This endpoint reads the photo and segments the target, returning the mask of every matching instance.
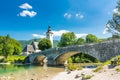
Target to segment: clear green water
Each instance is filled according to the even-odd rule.
[[[25,71],[30,71],[30,70],[37,71],[37,69],[39,69],[41,73],[44,73],[44,70],[43,70],[44,68],[42,66],[34,66],[34,65],[5,65],[5,64],[3,65],[0,64],[0,75],[10,74],[9,73],[16,73],[22,71],[22,72],[25,72]],[[58,67],[47,67],[47,70],[51,70],[52,69],[54,71],[57,69],[63,70],[63,68],[60,68],[60,67],[59,68]],[[42,70],[43,70],[43,71]],[[42,72],[41,71],[42,71]]]
[[[7,74],[12,72],[12,73],[20,71],[23,71],[34,68],[37,66],[25,65],[11,65],[1,64],[0,67],[0,75],[2,75]]]
[[[16,73],[22,71],[23,72],[28,71],[28,72],[32,70],[33,72],[37,72],[38,70],[42,73],[44,73],[44,69],[43,71],[44,68],[41,66],[25,65],[13,65],[9,64],[11,65],[7,65],[3,64],[5,65],[1,64],[0,65],[0,75],[3,75],[11,73]],[[55,72],[57,70],[64,70],[62,66],[62,68],[58,67],[47,67],[48,71],[53,70]],[[91,64],[86,63],[88,64],[79,64],[82,65],[87,66]],[[79,65],[78,63],[77,65]],[[92,65],[94,65],[93,63]],[[97,62],[97,64],[98,64],[98,63]]]
[[[47,67],[47,71],[46,69],[43,68],[45,67],[40,66],[26,65],[0,65],[0,80],[3,76],[7,77],[11,76],[9,77],[14,77],[15,79],[13,80],[31,80],[33,78],[37,78],[38,80],[42,80],[42,78],[45,78],[45,80],[50,80],[48,79],[52,76],[53,78],[54,75],[58,75],[56,74],[65,70],[64,69],[63,67]]]
[[[27,65],[0,65],[0,80],[1,80],[1,79],[3,76],[8,77],[9,77],[9,76],[14,78],[14,80],[30,80],[34,78],[38,78],[36,79],[35,80],[39,79],[37,80],[51,80],[52,77],[56,75],[60,72],[63,72],[64,70],[64,68],[62,67],[47,67],[47,71],[43,66],[39,66]]]

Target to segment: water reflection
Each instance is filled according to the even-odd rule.
[[[3,74],[5,74],[11,72],[15,72],[21,70],[25,70],[30,68],[34,66],[22,65],[11,65],[1,64],[0,67],[0,75]]]
[[[0,65],[0,77],[4,77],[4,76],[8,78],[8,77],[12,77],[17,78],[13,80],[42,80],[43,77],[43,80],[51,80],[47,78],[50,78],[48,77],[55,75],[60,72],[64,71],[64,67],[63,66],[59,67],[61,66],[56,67],[54,66],[55,67],[50,67],[46,66],[47,68],[46,72],[44,66],[40,66],[28,65]]]
[[[44,70],[47,71],[47,63],[48,61],[46,56],[43,61],[44,64],[43,65]]]
[[[91,65],[89,66],[83,66],[83,68],[97,68],[97,65]]]
[[[46,80],[50,80],[48,79],[47,78],[49,78],[51,76],[56,75],[56,73],[64,71],[64,69],[59,67],[47,67],[47,71],[46,72],[43,66],[26,65],[0,65],[0,78],[7,77],[5,78],[12,77],[17,78],[13,80],[40,80],[38,79],[42,80],[42,78],[46,78],[46,79],[43,79]]]

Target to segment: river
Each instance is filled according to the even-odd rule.
[[[6,65],[0,64],[0,80],[50,80],[60,72],[63,72],[64,70],[64,68],[62,67],[47,67],[47,69],[42,66],[27,65],[16,65],[8,64]],[[98,63],[79,63],[81,64],[77,63],[78,64],[74,63],[72,64],[76,65],[80,65],[84,67],[82,68],[86,68],[86,67],[90,68],[94,68],[98,67],[95,65],[102,65]],[[8,79],[9,78],[14,78],[12,79]],[[3,79],[4,78],[5,78],[7,79]]]
[[[64,68],[62,67],[47,67],[47,71],[46,69],[43,68],[45,67],[40,66],[26,65],[0,65],[0,80],[4,79],[2,78],[8,78],[6,79],[11,78],[10,80],[48,80],[55,76],[56,74],[57,76],[57,73],[64,71]]]

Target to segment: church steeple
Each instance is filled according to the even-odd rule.
[[[48,32],[50,32],[51,31],[51,27],[49,25],[48,27]]]
[[[50,26],[48,26],[48,29],[46,33],[46,38],[50,40],[52,44],[52,48],[53,46],[53,33]]]

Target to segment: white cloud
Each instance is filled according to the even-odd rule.
[[[105,25],[108,26],[103,30],[103,34],[106,34],[109,29],[108,29],[110,26],[110,24]]]
[[[84,17],[84,15],[80,13],[71,13],[73,14],[69,13],[65,13],[64,16],[64,18],[70,19],[71,17],[75,18],[75,17],[79,19],[83,19]]]
[[[64,33],[70,32],[71,31],[64,30],[60,30],[58,31],[51,31],[53,32],[53,36],[57,37],[56,36],[58,37],[62,35]]]
[[[26,16],[33,17],[38,13],[34,11],[23,10],[23,11],[18,14],[19,16],[26,17]]]
[[[37,15],[37,12],[28,10],[28,9],[32,9],[32,6],[27,3],[25,3],[21,5],[18,7],[24,10],[18,14],[17,15],[17,16],[26,17],[26,16],[33,17]]]
[[[61,37],[63,33],[66,33],[71,31],[64,30],[60,30],[58,31],[51,31],[53,32],[53,36],[59,38]],[[33,37],[38,38],[46,38],[46,36],[44,35],[36,34],[32,34]]]
[[[75,34],[77,38],[84,37],[85,37],[89,34]]]
[[[120,11],[119,13],[118,8],[115,8],[113,11],[113,13],[120,15]]]
[[[66,33],[71,31],[65,30],[60,30],[58,31],[52,31],[53,33],[53,37],[59,40],[63,33]],[[36,34],[32,34],[33,37],[38,38],[46,38],[46,36],[44,35]],[[89,34],[75,34],[77,38],[84,37],[85,37]]]
[[[53,32],[53,36],[56,37],[61,37],[63,33],[66,33],[71,31],[65,30],[60,30],[58,31],[51,31]],[[84,37],[89,34],[75,34],[77,38]]]
[[[106,28],[103,30],[103,34],[106,34],[108,30],[108,28]]]
[[[27,3],[25,3],[21,5],[20,4],[19,8],[24,9],[32,9],[32,6]]]
[[[65,18],[70,19],[72,16],[73,15],[69,13],[65,13],[64,16]]]
[[[83,19],[84,17],[85,16],[79,13],[77,13],[75,14],[76,18],[78,18]]]
[[[33,37],[38,38],[45,38],[47,36],[36,34],[32,34]]]

